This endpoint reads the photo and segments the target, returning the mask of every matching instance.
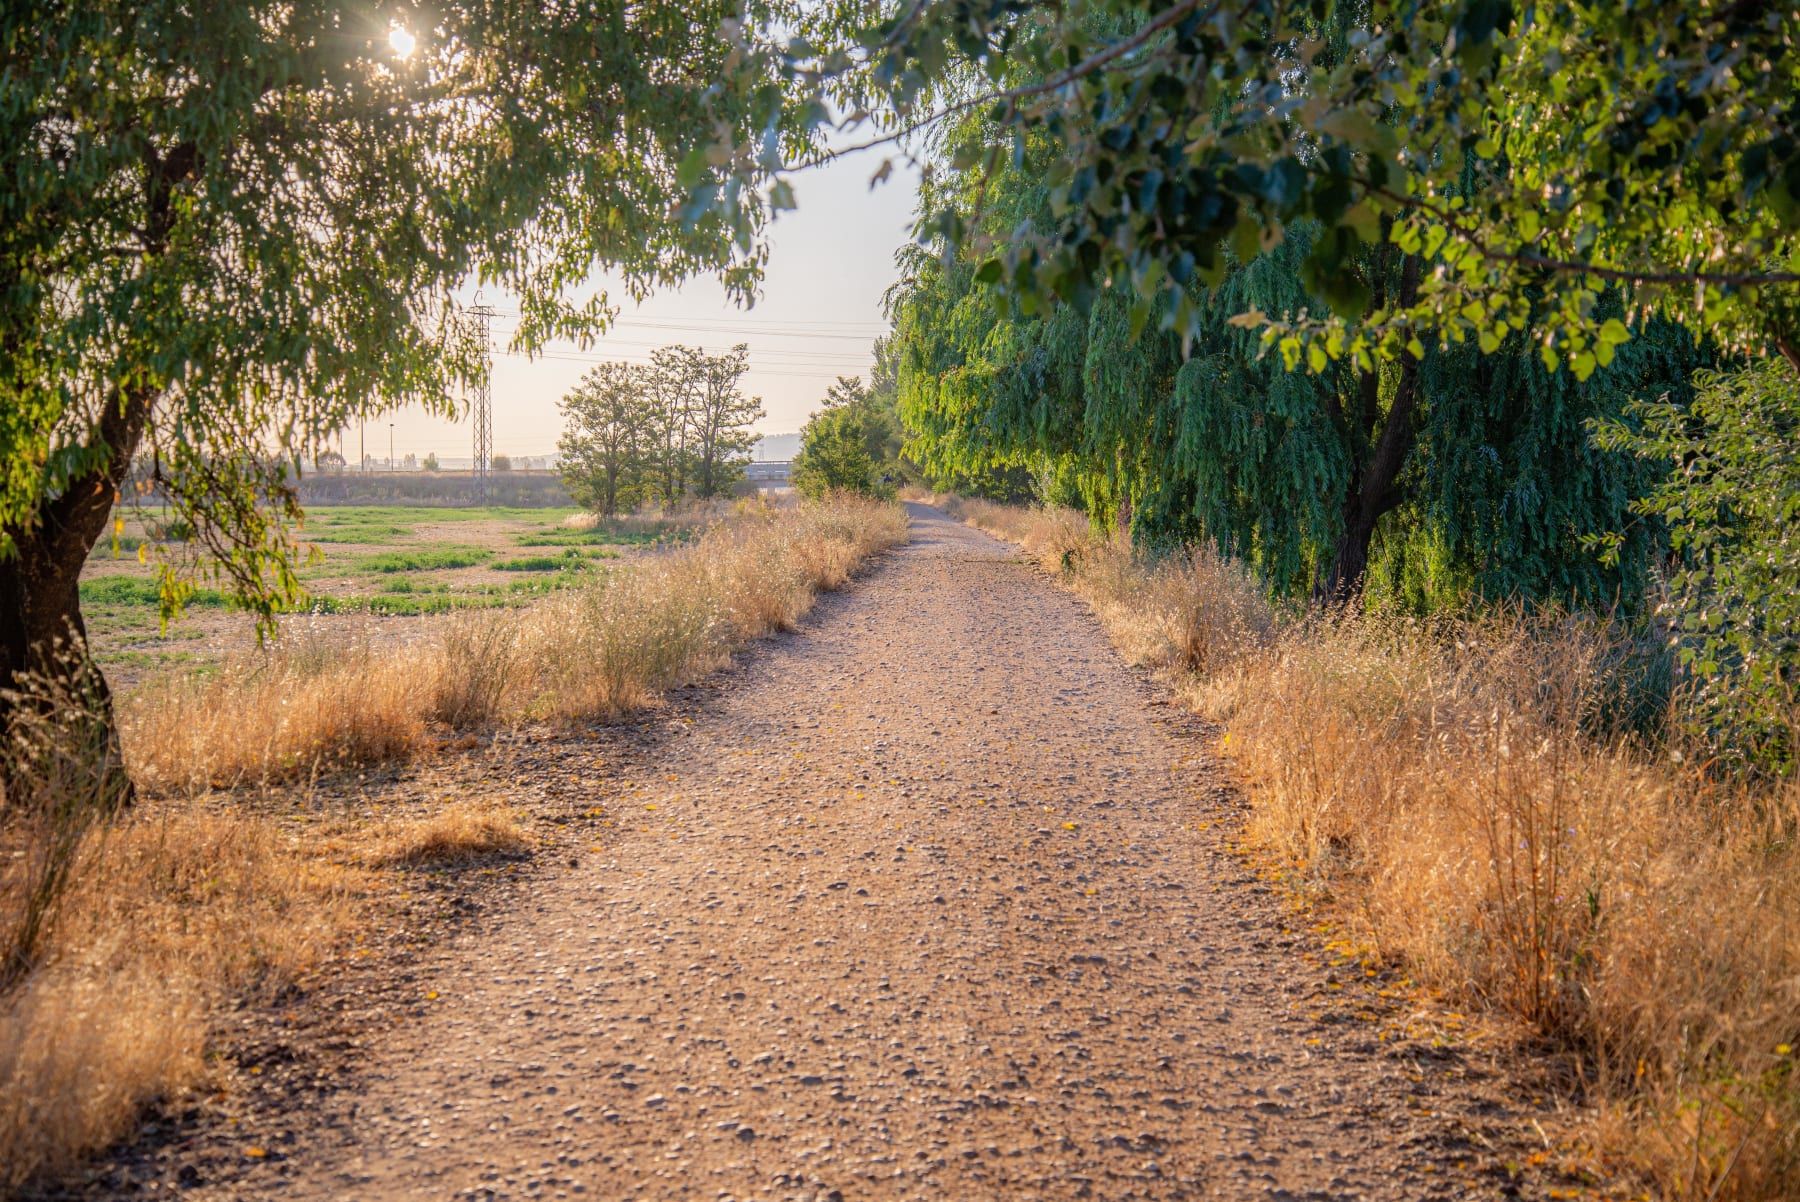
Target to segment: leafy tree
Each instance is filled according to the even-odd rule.
[[[561,474],[577,503],[608,516],[635,506],[649,488],[656,463],[655,425],[646,368],[610,361],[593,367],[561,403],[567,425],[559,443]]]
[[[701,352],[677,345],[653,350],[646,392],[652,426],[651,440],[656,450],[658,493],[666,505],[685,495],[691,463],[689,444],[696,401],[695,391],[698,380],[694,362]]]
[[[513,466],[510,456],[503,454],[497,454],[492,457],[490,465],[492,470],[500,472],[510,472]]]
[[[694,400],[690,420],[692,441],[691,450],[697,495],[708,499],[726,491],[743,476],[755,438],[750,427],[765,415],[760,398],[744,396],[739,385],[748,367],[748,344],[739,344],[723,355],[713,356],[697,353],[688,360],[695,382],[690,394]]]
[[[876,464],[868,449],[868,432],[864,412],[853,404],[825,408],[810,418],[802,430],[802,447],[792,466],[794,486],[805,496],[815,499],[839,490],[874,495],[881,491]]]
[[[880,360],[890,340],[880,338],[877,342],[878,381],[865,385],[860,376],[840,377],[828,389],[822,404],[825,410],[851,409],[857,412],[862,428],[865,447],[876,474],[890,480],[907,478],[913,474],[903,455],[906,432],[898,411],[897,376],[890,370],[884,379],[880,379]]]
[[[1671,615],[1678,634],[1678,655],[1693,677],[1695,711],[1707,732],[1736,764],[1792,771],[1800,679],[1800,545],[1792,533],[1800,519],[1800,380],[1774,360],[1734,372],[1702,372],[1689,404],[1666,397],[1634,407],[1641,427],[1615,420],[1601,427],[1600,443],[1671,469],[1634,507],[1638,513],[1666,525],[1676,557],[1669,581]],[[1613,535],[1610,549],[1616,556],[1621,536]]]
[[[520,346],[588,332],[609,311],[606,297],[567,298],[599,266],[618,272],[632,295],[709,270],[746,296],[764,259],[759,236],[769,212],[755,184],[785,147],[797,150],[813,118],[778,108],[780,68],[759,38],[771,11],[761,3],[584,0],[533,10],[449,0],[428,10],[297,0],[234,5],[20,0],[0,16],[0,494],[0,687],[35,665],[54,667],[53,645],[83,634],[76,584],[82,565],[141,461],[148,487],[194,530],[193,556],[163,562],[164,606],[177,606],[197,573],[217,575],[262,624],[299,596],[289,535],[299,463],[356,416],[414,403],[449,414],[456,386],[481,372],[481,351],[456,299],[465,279],[507,287],[521,298]],[[410,54],[389,21],[416,21]],[[737,195],[728,214],[707,198]]]
[[[420,466],[424,471],[434,473],[440,470],[440,464],[435,452],[427,454]]]
[[[1731,351],[1774,347],[1800,371],[1800,12],[1793,3],[1727,4],[1704,0],[1655,5],[1505,4],[1491,0],[1221,5],[1204,0],[1079,0],[1058,6],[928,0],[868,17],[865,6],[848,2],[821,10],[792,51],[798,73],[883,130],[872,144],[920,133],[956,168],[988,177],[1045,139],[1061,150],[1045,167],[1047,218],[994,234],[954,206],[924,213],[920,229],[983,258],[978,278],[1039,316],[1057,299],[1084,308],[1108,286],[1129,300],[1131,324],[1198,338],[1207,320],[1195,282],[1216,288],[1232,268],[1306,230],[1299,278],[1316,306],[1235,314],[1294,368],[1423,359],[1425,347],[1474,343],[1495,354],[1522,328],[1547,366],[1567,361],[1581,380],[1610,361],[1634,323],[1601,312],[1608,289],[1627,288],[1632,312],[1685,317]],[[946,119],[974,111],[989,120],[946,127]]]
[[[652,440],[657,449],[659,495],[669,503],[693,490],[702,497],[712,497],[729,489],[741,476],[754,440],[749,427],[763,416],[760,398],[745,398],[738,384],[748,367],[748,346],[742,343],[720,356],[709,356],[703,349],[676,345],[654,350],[645,393],[652,413]]]

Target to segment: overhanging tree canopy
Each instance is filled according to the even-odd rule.
[[[808,77],[882,129],[877,143],[911,132],[935,136],[952,166],[983,172],[1022,161],[1034,133],[1064,148],[1048,172],[1050,219],[986,237],[955,208],[927,214],[922,228],[985,258],[979,277],[1036,313],[1056,298],[1084,305],[1109,284],[1133,296],[1132,322],[1196,336],[1204,322],[1189,284],[1220,282],[1232,247],[1239,262],[1280,242],[1296,224],[1313,229],[1302,277],[1319,304],[1303,312],[1242,314],[1294,365],[1419,356],[1424,344],[1473,341],[1489,352],[1529,324],[1540,357],[1587,375],[1627,336],[1627,322],[1599,315],[1606,290],[1627,287],[1633,310],[1654,305],[1742,351],[1773,344],[1800,369],[1800,5],[1693,0],[1657,5],[1469,0],[1444,4],[1085,0],[1049,7],[1013,0],[940,0],[876,7],[848,0],[820,18],[792,52]],[[1387,242],[1434,262],[1415,289],[1380,289],[1365,251]],[[972,109],[989,120],[945,133],[942,118]]]
[[[76,578],[135,462],[196,536],[184,562],[171,562],[165,596],[179,600],[183,568],[211,567],[263,618],[296,595],[288,530],[296,460],[355,415],[413,402],[450,411],[456,386],[480,371],[480,349],[459,314],[457,289],[469,281],[503,286],[520,296],[520,345],[587,333],[606,311],[605,297],[570,297],[597,267],[617,271],[633,294],[701,272],[717,272],[738,296],[755,285],[768,207],[750,184],[806,135],[783,108],[779,64],[755,39],[773,13],[767,4],[579,1],[547,7],[460,3],[62,3],[26,0],[0,18],[0,553],[0,687],[56,640],[81,633]]]

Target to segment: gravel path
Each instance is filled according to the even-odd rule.
[[[1089,614],[994,540],[914,505],[914,542],[816,610],[802,634],[770,644],[636,768],[629,800],[605,794],[618,823],[578,868],[534,885],[517,908],[427,953],[417,1015],[375,1043],[357,1079],[306,1116],[296,1152],[239,1183],[232,1196],[299,1198],[895,1199],[1490,1198],[1514,1191],[1491,1149],[1511,1128],[1503,1095],[1468,1053],[1377,1037],[1378,1024],[1329,1010],[1341,987],[1281,902],[1220,845],[1216,827],[1233,812],[1192,722],[1120,661]]]

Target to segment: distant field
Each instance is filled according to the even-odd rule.
[[[691,523],[632,520],[585,530],[568,523],[578,509],[487,507],[455,508],[369,505],[315,507],[293,534],[306,555],[298,574],[309,595],[308,623],[337,618],[356,623],[441,613],[462,608],[517,604],[575,584],[696,533]],[[125,681],[158,668],[209,662],[227,649],[254,641],[249,616],[233,611],[221,589],[204,586],[188,599],[182,617],[162,630],[154,556],[180,553],[179,542],[158,542],[155,515],[127,516],[117,539],[104,538],[89,559],[80,588],[89,637],[101,661]]]

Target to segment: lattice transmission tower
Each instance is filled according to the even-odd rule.
[[[486,503],[488,478],[493,453],[491,374],[492,364],[490,323],[497,311],[483,303],[478,293],[476,302],[468,314],[476,320],[482,355],[482,370],[472,398],[471,413],[474,429],[474,456],[473,473],[478,500]]]

